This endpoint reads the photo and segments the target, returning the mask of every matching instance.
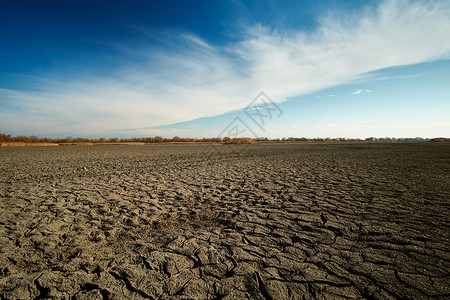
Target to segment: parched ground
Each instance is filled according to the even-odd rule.
[[[408,299],[450,298],[450,183],[450,144],[273,144],[269,145],[105,146],[27,147],[0,148],[0,299],[54,298],[71,299],[138,299],[142,298],[209,299],[328,299],[351,298],[385,299],[404,298]]]

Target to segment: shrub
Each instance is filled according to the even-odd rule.
[[[249,138],[246,137],[242,138],[233,138],[224,142],[227,144],[253,144],[254,142],[252,138]]]

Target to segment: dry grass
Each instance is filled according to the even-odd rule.
[[[252,138],[233,138],[226,142],[224,143],[226,144],[253,144],[255,143]]]
[[[52,143],[34,143],[16,142],[1,142],[0,145],[1,147],[8,146],[57,146],[60,144]]]

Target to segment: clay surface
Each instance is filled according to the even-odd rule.
[[[450,296],[450,227],[450,144],[321,144],[117,146],[5,147],[0,150],[0,299],[56,298],[61,299],[274,299],[444,299]]]

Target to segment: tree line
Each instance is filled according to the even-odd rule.
[[[22,135],[18,136],[11,136],[10,134],[6,134],[0,133],[0,142],[11,142],[34,143],[56,143],[60,144],[69,143],[168,143],[173,142],[180,143],[184,142],[188,143],[201,142],[222,142],[227,141],[227,138],[222,138],[218,137],[212,138],[181,138],[176,136],[172,138],[164,138],[160,136],[151,137],[129,138],[120,138],[116,137],[108,138],[91,138],[73,137],[69,136],[64,138],[55,138],[31,136],[26,136]]]
[[[13,137],[9,134],[0,133],[0,142],[12,142],[35,143],[55,143],[59,144],[70,143],[144,143],[148,144],[155,143],[243,143],[243,139],[245,139],[247,144],[249,140],[256,142],[390,142],[426,142],[430,141],[435,142],[450,142],[450,139],[441,137],[431,139],[418,137],[412,138],[370,137],[363,139],[355,138],[309,138],[303,137],[299,138],[295,137],[287,137],[270,139],[266,137],[233,139],[228,137],[200,138],[181,138],[177,136],[170,138],[164,138],[160,136],[151,137],[129,138],[120,138],[116,137],[110,138],[83,138],[79,137],[75,138],[69,136],[65,138],[55,138],[31,136],[24,136],[22,135]]]

